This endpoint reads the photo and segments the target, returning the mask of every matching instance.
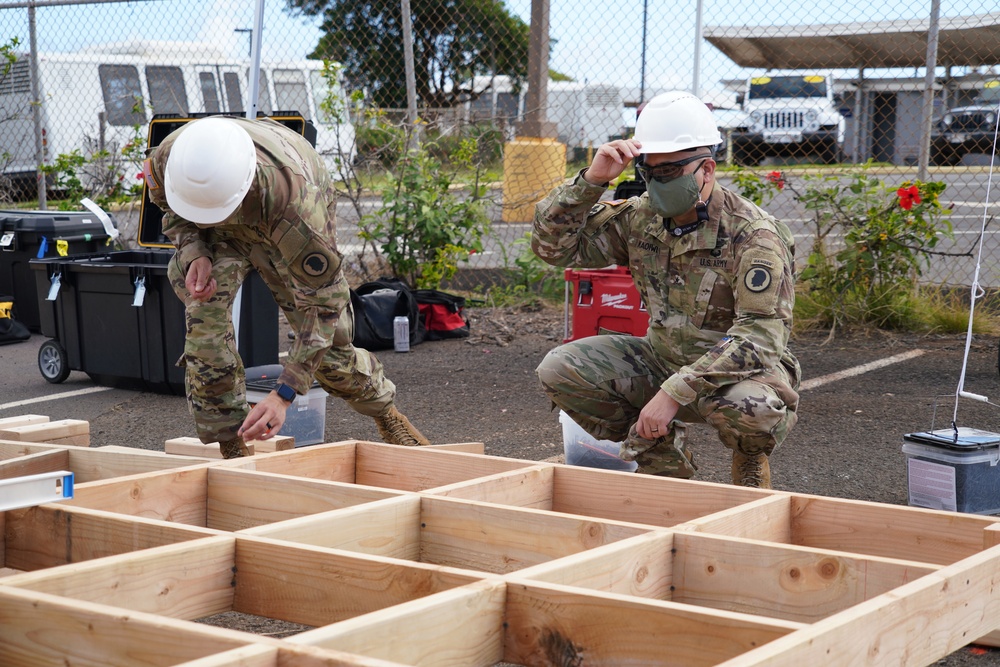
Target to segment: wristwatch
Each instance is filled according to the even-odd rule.
[[[278,396],[288,403],[292,403],[296,399],[297,393],[293,388],[285,384],[277,384],[275,390]]]

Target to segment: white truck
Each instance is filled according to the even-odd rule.
[[[99,46],[75,53],[40,53],[38,59],[39,110],[44,161],[48,165],[58,156],[78,150],[86,156],[98,149],[119,150],[138,133],[145,141],[148,124],[154,114],[170,113],[185,116],[198,113],[234,112],[243,113],[248,106],[249,60],[227,59],[210,45],[180,42],[134,41]],[[316,148],[330,164],[343,153],[353,158],[355,147],[354,129],[350,122],[332,123],[325,115],[320,105],[329,90],[319,60],[262,63],[258,111],[270,116],[275,111],[297,111],[317,128]],[[28,54],[22,53],[0,85],[0,142],[3,174],[16,183],[28,184],[27,193],[33,189],[37,164]]]
[[[838,109],[832,77],[824,73],[756,76],[749,79],[743,94],[742,107],[745,114],[745,125],[734,129],[731,134],[734,161],[738,164],[753,166],[760,164],[765,158],[777,158],[789,162],[816,162],[830,164],[841,160],[845,125],[844,118]]]

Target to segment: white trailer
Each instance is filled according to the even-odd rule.
[[[136,125],[144,141],[149,122],[154,114],[170,113],[185,116],[199,113],[244,112],[248,108],[249,60],[226,59],[210,45],[175,42],[138,41],[106,45],[72,53],[43,53],[38,55],[38,74],[43,162],[50,165],[57,156],[78,150],[86,156],[97,149],[120,150],[135,134]],[[329,165],[342,156],[353,159],[355,148],[354,130],[349,120],[338,124],[326,116],[321,105],[329,90],[319,61],[262,62],[258,112],[297,111],[317,128],[317,150],[325,156]],[[13,178],[26,178],[34,182],[37,163],[28,55],[20,54],[7,76],[0,80],[0,153],[5,153],[4,173]],[[338,85],[337,96],[344,99]]]
[[[621,135],[624,130],[624,101],[621,87],[611,84],[550,81],[547,86],[547,120],[556,123],[558,140],[571,148],[597,146],[606,142],[613,136]],[[488,120],[508,122],[522,122],[527,111],[525,107],[527,92],[526,87],[516,94],[508,76],[481,76],[474,79],[474,91],[485,91],[479,98],[465,105],[469,121]]]

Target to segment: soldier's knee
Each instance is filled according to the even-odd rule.
[[[566,378],[566,362],[558,347],[548,352],[536,369],[536,374],[540,382],[546,390],[550,390],[560,385],[565,384]]]
[[[716,428],[723,444],[748,456],[753,456],[761,453],[770,454],[784,439],[796,419],[795,410],[784,402],[771,387],[757,382],[754,388],[743,387],[742,391],[734,392],[718,401],[717,408],[705,417],[707,421]]]

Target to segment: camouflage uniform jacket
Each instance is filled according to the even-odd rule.
[[[302,136],[271,119],[250,120],[234,117],[249,134],[257,148],[257,167],[255,179],[241,206],[221,224],[200,226],[178,216],[168,207],[162,185],[165,166],[173,143],[184,128],[174,132],[153,150],[144,167],[150,199],[164,211],[163,232],[172,242],[184,271],[196,257],[213,257],[215,252],[237,252],[248,258],[264,278],[278,279],[293,294],[296,310],[305,313],[303,330],[298,332],[279,380],[302,394],[307,393],[325,352],[331,346],[340,313],[345,306],[349,288],[340,268],[342,258],[336,247],[335,230],[335,194],[328,170],[322,159]]]
[[[682,405],[784,363],[797,386],[799,364],[787,348],[794,304],[794,241],[788,228],[748,200],[716,184],[708,204],[709,220],[691,233],[675,236],[649,207],[647,194],[614,202],[597,202],[607,188],[588,184],[581,175],[555,189],[536,206],[532,248],[541,259],[557,267],[602,268],[610,265],[629,266],[634,282],[648,310],[650,343],[673,373],[660,387]]]

